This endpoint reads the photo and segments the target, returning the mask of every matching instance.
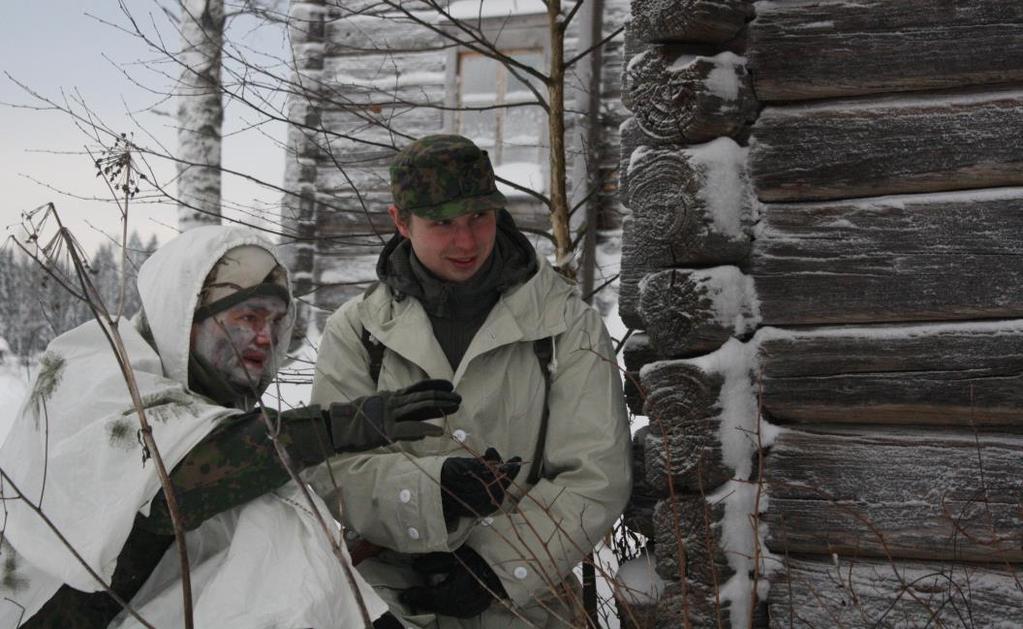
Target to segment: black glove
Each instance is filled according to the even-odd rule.
[[[404,627],[396,617],[388,611],[383,614],[374,621],[372,625],[373,629],[404,629]]]
[[[408,588],[399,594],[399,600],[416,611],[425,611],[451,617],[466,618],[477,616],[487,609],[493,601],[508,597],[499,578],[483,558],[468,546],[462,546],[453,553],[431,553],[415,557],[411,568],[428,579],[435,575],[444,575],[444,579],[435,585]]]
[[[441,483],[442,503],[445,519],[449,521],[461,516],[474,517],[486,516],[496,511],[500,506],[508,488],[519,470],[521,457],[513,457],[504,463],[496,449],[488,447],[482,459],[470,457],[450,457],[444,461],[441,472]]]
[[[443,434],[443,428],[422,422],[428,419],[437,418],[457,411],[461,401],[460,395],[454,392],[452,383],[445,380],[424,380],[406,388],[391,392],[385,391],[359,398],[350,403],[332,403],[326,413],[328,426],[334,449],[338,452],[363,451],[387,445],[394,441],[418,440],[428,436],[439,436]]]

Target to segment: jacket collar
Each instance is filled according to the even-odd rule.
[[[453,372],[439,344],[431,332],[432,328],[428,316],[417,299],[395,299],[391,288],[379,284],[364,296],[358,307],[361,321],[371,335],[384,345],[424,370],[430,378],[447,378],[458,384],[473,359],[504,345],[554,336],[568,328],[564,319],[565,304],[574,291],[572,285],[554,271],[545,259],[538,257],[538,271],[526,282],[503,293],[467,349],[457,372]]]

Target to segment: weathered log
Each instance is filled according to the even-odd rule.
[[[623,121],[619,128],[619,183],[619,197],[624,206],[628,207],[628,189],[629,184],[628,169],[632,154],[635,150],[646,142],[652,140],[639,126],[634,117],[629,116]]]
[[[625,20],[623,25],[624,29],[623,38],[623,59],[626,66],[631,60],[635,56],[651,48],[651,44],[638,38],[634,28],[632,18],[628,16]],[[619,77],[619,82],[621,82],[622,77]]]
[[[974,426],[1020,426],[1023,403],[1023,321],[884,327],[827,329],[810,332],[783,332],[769,328],[757,333],[762,378],[761,401],[772,421]]]
[[[622,167],[631,173],[624,195],[633,212],[623,223],[623,260],[619,302],[622,320],[631,327],[646,326],[638,311],[640,295],[639,284],[648,273],[680,266],[714,264],[743,261],[749,253],[754,204],[746,167],[746,151],[727,138],[719,138],[707,144],[689,147],[675,145],[656,147],[642,145],[634,150],[629,164]],[[623,137],[641,135],[634,122],[623,125]]]
[[[317,242],[317,251],[324,256],[366,253],[359,248],[370,246],[377,252],[395,230],[385,210],[390,201],[389,192],[374,190],[369,186],[363,186],[357,195],[350,187],[338,189],[326,199],[328,204],[317,203],[317,234],[321,240]],[[320,263],[329,268],[330,262]]]
[[[740,336],[754,329],[759,320],[758,307],[752,289],[752,279],[744,275],[735,267],[724,266],[707,269],[671,269],[647,275],[639,284],[638,312],[653,346],[662,356],[680,356],[702,354],[717,349],[733,336]]]
[[[635,36],[642,41],[654,43],[682,42],[724,43],[734,38],[752,15],[752,6],[748,0],[632,0],[632,28]]]
[[[971,94],[894,97],[870,101],[831,101],[823,103],[767,107],[758,118],[752,133],[750,158],[755,190],[762,201],[813,200],[1023,185],[1023,134],[1008,132],[1023,126],[1023,91],[1006,90]]]
[[[728,52],[709,57],[684,54],[672,48],[659,46],[636,56],[628,65],[623,75],[622,99],[642,129],[662,142],[685,144],[705,142],[720,136],[733,136],[743,130],[755,116],[757,105],[742,58]]]
[[[382,57],[396,53],[435,51],[443,51],[450,43],[443,35],[431,29],[394,16],[366,15],[348,15],[343,18],[329,21],[326,25],[327,39],[327,51],[330,56],[345,56],[378,54]],[[423,12],[420,17],[428,20],[436,16],[434,12]]]
[[[705,144],[687,147],[676,145],[660,147],[641,146],[633,152],[629,165],[628,207],[632,209],[630,248],[622,253],[630,264],[650,269],[741,262],[749,255],[754,200],[747,170],[747,151],[728,138],[719,138]]]
[[[625,397],[630,412],[636,415],[645,415],[643,407],[646,394],[640,380],[640,369],[646,364],[660,359],[650,344],[647,336],[643,333],[634,333],[626,342],[623,352],[623,362],[626,370],[623,376]]]
[[[712,435],[705,433],[698,435],[683,437],[677,434],[658,436],[651,433],[646,435],[645,446],[646,482],[658,495],[669,495],[674,492],[709,492],[733,477],[734,471],[723,461],[721,442]]]
[[[786,430],[778,437],[767,456],[765,477],[771,501],[765,518],[769,525],[768,547],[777,554],[805,553],[824,555],[835,553],[858,557],[901,558],[932,560],[1023,561],[1023,435],[1006,434],[977,436],[965,431],[875,431],[868,433],[835,430],[826,434]]]
[[[850,561],[840,557],[837,562],[788,559],[785,568],[773,576],[769,597],[772,626],[808,628],[833,627],[1004,627],[1013,626],[1023,615],[1023,590],[1019,568],[1003,565],[989,565],[856,560]]]
[[[646,392],[644,412],[649,418],[651,432],[657,435],[692,432],[711,433],[716,431],[720,421],[719,416],[722,410],[721,392],[726,376],[720,372],[707,370],[687,359],[651,363],[641,370],[641,381]]]
[[[438,111],[436,106],[444,104],[446,89],[445,56],[436,52],[411,52],[384,56],[374,55],[347,57],[325,57],[323,73],[324,81],[331,88],[321,90],[320,97],[325,100],[324,108],[346,111],[359,106],[373,108],[399,105],[395,115],[431,115],[443,117],[443,111]],[[353,133],[352,127],[338,129],[344,133]],[[434,107],[416,107],[416,105],[433,105]],[[421,112],[413,112],[414,109],[425,109]]]
[[[1023,229],[1023,189],[1008,189],[809,204],[771,204],[763,210],[752,250],[750,269],[763,323],[781,325],[892,322],[1012,317],[1023,315],[1023,243],[1017,236]],[[656,290],[677,290],[668,282],[649,282],[640,289],[641,279],[652,270],[635,262],[642,247],[634,243],[637,231],[628,221],[622,243],[627,255],[622,272],[620,308],[629,325],[647,329],[656,344],[677,334],[675,328],[694,312],[683,308],[683,319],[644,317],[639,306],[644,299],[654,307],[671,299],[651,294]],[[669,343],[659,347],[665,355],[677,350]],[[670,327],[658,332],[657,327],[662,323]]]
[[[711,587],[723,585],[735,572],[729,564],[722,540],[722,524],[725,508],[723,502],[712,503],[699,495],[684,494],[666,498],[658,502],[653,511],[655,562],[657,574],[663,578],[677,580],[683,578]],[[684,574],[682,569],[683,561],[685,566]]]
[[[667,586],[657,605],[656,621],[655,625],[656,629],[677,629],[681,627],[707,628],[732,626],[730,621],[731,601],[720,597],[719,592],[698,583],[688,582],[684,584],[677,581]]]
[[[1023,316],[1023,241],[1023,188],[797,205],[769,205],[763,210],[750,264],[764,323],[781,325],[928,320],[985,319]],[[1016,141],[1023,165],[1023,141],[1005,138],[1009,145]],[[951,154],[942,160],[956,159]]]
[[[646,481],[645,472],[645,438],[650,429],[645,425],[634,433],[632,441],[632,458],[633,484],[631,493],[623,515],[624,524],[630,529],[643,535],[649,539],[654,539],[654,510],[659,497]]]
[[[930,0],[926,2],[897,2],[874,0],[852,3],[841,0],[787,0],[783,2],[762,2],[757,5],[757,17],[749,26],[748,58],[756,92],[760,101],[793,100],[921,90],[942,89],[981,84],[1018,83],[1023,79],[1023,11],[1018,3],[1001,0],[973,0],[965,5],[957,0]]]

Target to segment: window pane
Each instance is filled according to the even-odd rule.
[[[494,109],[483,111],[462,111],[461,116],[460,133],[471,139],[480,147],[493,153],[496,137],[496,122]]]
[[[496,101],[498,65],[496,61],[485,56],[465,54],[461,56],[461,93],[464,97],[487,98],[491,104]]]
[[[506,101],[535,100],[535,97],[526,84],[521,81],[509,72]],[[541,52],[537,51],[525,51],[523,52],[517,52],[510,55],[515,60],[539,71],[543,72],[543,57]],[[539,90],[542,84],[539,80],[517,69],[518,74]]]
[[[543,127],[545,117],[542,109],[537,105],[527,107],[515,107],[504,109],[503,140],[504,148],[502,162],[523,161],[535,161],[539,159]]]

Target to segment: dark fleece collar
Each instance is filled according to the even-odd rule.
[[[528,280],[538,269],[535,249],[525,236],[519,231],[507,210],[499,210],[497,217],[497,233],[493,252],[478,272],[467,281],[458,283],[445,281],[435,276],[416,258],[409,240],[396,233],[386,245],[380,256],[377,266],[378,279],[392,289],[398,297],[411,296],[420,301],[430,316],[448,319],[462,319],[471,318],[490,309],[503,292]]]

